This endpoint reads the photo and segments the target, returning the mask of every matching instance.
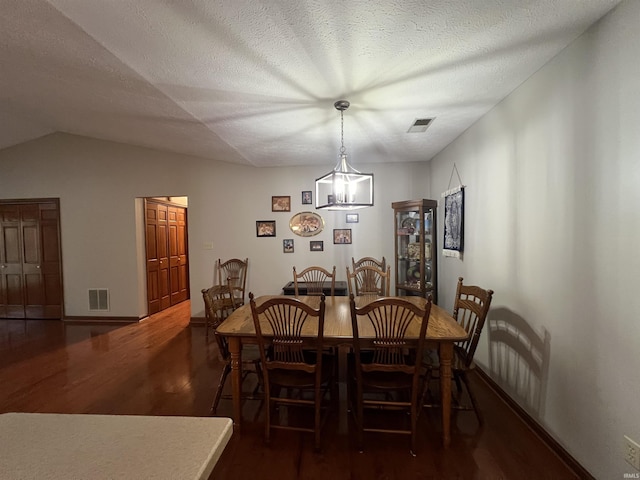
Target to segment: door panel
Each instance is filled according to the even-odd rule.
[[[187,210],[183,208],[178,211],[177,218],[177,253],[179,258],[178,277],[178,289],[177,300],[180,302],[189,298],[188,267],[188,258],[187,221]]]
[[[179,284],[179,276],[180,258],[178,252],[178,225],[177,220],[178,208],[174,207],[168,207],[168,235],[169,257],[171,273],[170,271],[170,285],[171,305],[174,305],[180,302],[179,295],[180,291]]]
[[[158,218],[158,226],[156,234],[156,242],[158,254],[159,267],[160,305],[160,310],[164,310],[171,305],[170,292],[170,285],[169,281],[170,275],[170,265],[168,249],[168,214],[166,205],[157,204]]]
[[[0,282],[4,287],[4,300],[0,299],[4,307],[3,317],[10,318],[25,318],[23,279],[21,253],[21,241],[19,218],[19,211],[16,206],[16,212],[12,211],[4,217],[11,220],[2,222],[2,258],[0,258]]]
[[[147,293],[149,314],[157,313],[160,309],[159,267],[159,263],[157,243],[157,204],[145,202],[146,233],[147,281]]]

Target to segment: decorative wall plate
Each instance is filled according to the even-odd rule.
[[[318,234],[324,229],[324,221],[321,216],[313,212],[300,212],[292,217],[289,224],[291,231],[295,234],[304,237],[310,237]]]

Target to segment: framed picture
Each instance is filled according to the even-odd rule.
[[[272,212],[291,212],[291,196],[272,196]]]
[[[302,191],[302,204],[312,204],[312,191]]]
[[[352,244],[352,229],[333,229],[333,244]]]
[[[293,253],[294,251],[294,240],[292,239],[284,239],[283,242],[283,252],[286,253]]]
[[[310,251],[323,251],[323,241],[310,241]]]
[[[346,216],[346,223],[359,223],[359,214],[357,213],[347,213]]]
[[[276,237],[276,221],[267,221],[261,220],[263,221],[256,221],[256,231],[257,237]]]
[[[320,233],[324,227],[324,221],[321,216],[313,212],[300,212],[292,217],[289,224],[291,231],[295,234],[304,237],[314,236]]]

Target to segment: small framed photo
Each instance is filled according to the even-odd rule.
[[[276,221],[266,221],[262,220],[260,221],[256,221],[256,231],[257,237],[276,237]]]
[[[310,241],[310,251],[323,251],[323,241]]]
[[[283,253],[293,253],[294,251],[294,240],[292,239],[284,239],[283,242]]]
[[[352,244],[352,229],[333,229],[333,244]]]
[[[359,223],[359,214],[357,213],[347,213],[346,216],[346,223]]]
[[[272,196],[272,212],[291,212],[291,196]]]
[[[312,191],[302,191],[302,204],[312,204]]]

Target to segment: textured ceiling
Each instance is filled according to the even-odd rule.
[[[254,166],[335,165],[340,144],[340,120],[333,101],[344,98],[352,102],[344,118],[345,146],[352,164],[387,162],[428,161],[616,4],[619,0],[200,0],[0,0],[0,149],[56,131],[60,131]],[[436,117],[425,133],[406,133],[417,118]]]

